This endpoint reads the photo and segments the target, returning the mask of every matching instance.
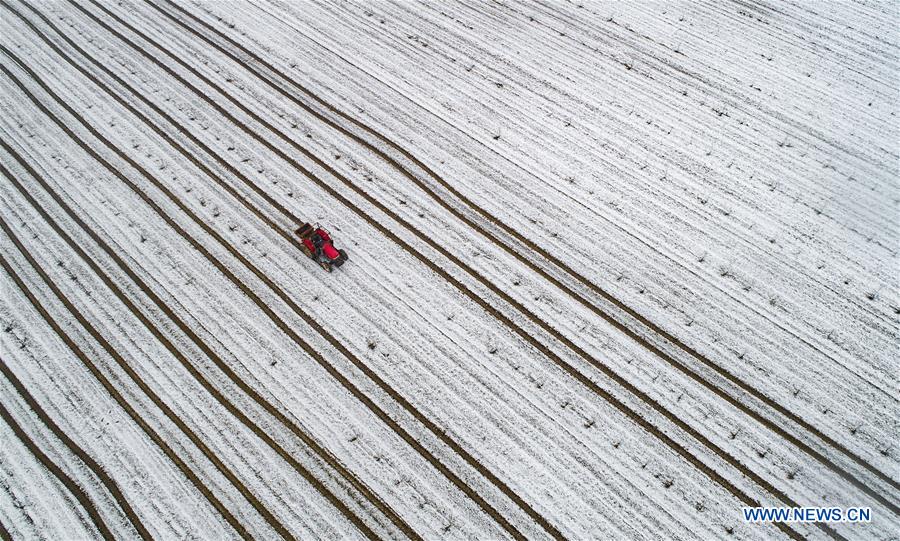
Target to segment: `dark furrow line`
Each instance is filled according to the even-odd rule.
[[[135,529],[140,538],[146,541],[150,541],[152,537],[140,518],[122,493],[118,485],[96,461],[66,434],[37,402],[4,361],[0,358],[0,370],[32,411],[51,432],[97,477],[116,502]]]
[[[314,475],[239,408],[231,402],[199,372],[159,329],[152,324],[149,320],[112,280],[50,216],[16,179],[0,166],[0,172],[6,174],[16,188],[42,216],[45,220],[81,258],[142,323],[179,361],[203,387],[233,415],[269,446],[340,511],[344,504],[323,485]],[[295,539],[290,533],[253,494],[203,443],[146,385],[115,351],[111,349],[101,336],[94,336],[149,397],[191,440],[239,491],[275,530],[286,539]],[[41,176],[1,139],[0,145],[25,168],[81,228],[108,254],[115,254],[74,212],[52,189]],[[298,429],[295,434],[305,443],[316,450],[325,452],[313,438]],[[200,348],[218,366],[227,364],[204,343]],[[144,292],[152,296],[144,282],[140,281],[135,284]],[[116,255],[113,260],[124,270],[124,262]],[[183,330],[186,326],[183,321],[177,319],[176,324]],[[378,538],[370,530],[368,538]],[[171,309],[162,309],[170,316]],[[87,328],[92,335],[97,331]],[[344,506],[343,511],[352,513]],[[366,532],[366,527],[360,530]]]
[[[705,474],[748,505],[753,505],[754,500],[745,494],[730,482],[630,408],[594,383],[513,322],[395,234],[286,154],[236,119],[224,109],[146,52],[113,30],[113,32],[121,39],[143,54],[191,89],[221,114],[325,190],[452,284],[569,373],[577,380],[602,397],[683,457]],[[501,292],[455,257],[333,169],[246,108],[219,88],[222,94],[255,120],[312,159],[377,208],[418,236],[421,240],[468,272],[477,280],[516,307],[532,321],[558,339],[588,362],[595,366],[693,437],[736,469],[782,501],[794,505],[789,497],[711,442],[707,438],[665,409],[641,391],[604,366],[507,295]],[[798,533],[786,525],[780,523],[778,527],[790,536],[799,537]],[[821,525],[822,530],[832,536],[839,537],[828,525]]]
[[[208,250],[187,233],[151,199],[126,177],[81,140],[61,121],[49,111],[13,77],[20,87],[40,109],[87,152],[126,184],[221,272],[249,297],[282,331],[305,351],[349,391],[464,493],[472,499],[492,518],[514,538],[524,539],[523,535],[478,494],[413,437],[302,338],[247,286],[232,274],[223,263],[210,254]],[[146,178],[207,233],[215,239],[264,283],[301,318],[321,335],[418,421],[427,427],[434,435],[468,462],[470,466],[492,482],[513,501],[521,498],[516,495],[479,462],[377,375],[293,301],[265,275],[190,210],[169,190],[150,174],[101,135],[54,93],[34,73],[30,72],[35,81],[93,135]],[[282,417],[283,422],[290,422],[282,413],[276,410],[271,414]],[[238,380],[237,385],[247,387],[243,381]]]
[[[144,122],[159,135],[187,158],[270,227],[291,244],[299,246],[297,239],[287,233],[259,210],[251,204],[231,186],[225,182],[169,136],[129,104],[116,95],[105,85],[72,61],[42,35],[43,39],[72,65]],[[213,157],[226,168],[268,201],[282,209],[284,213],[288,213],[287,209],[275,202],[271,197],[231,165],[216,154],[192,134],[114,74],[110,72],[74,44],[71,44],[81,53],[164,118],[183,134]],[[404,533],[412,539],[421,539],[390,507],[382,503],[387,510],[385,511]],[[371,495],[370,499],[377,499],[365,485],[356,486],[362,493]],[[484,467],[477,463],[474,468],[489,478],[493,475],[480,471]],[[433,457],[425,456],[426,460],[434,464]],[[462,491],[471,496],[471,488]],[[299,217],[290,215],[292,220],[299,221]],[[300,314],[309,323],[305,314]],[[458,484],[451,478],[451,482]],[[403,439],[409,443],[408,438]],[[358,481],[350,481],[358,484]],[[444,473],[440,468],[436,468]]]
[[[295,539],[283,524],[278,521],[267,508],[220,459],[187,425],[146,383],[143,379],[95,328],[90,325],[84,328],[103,348],[150,399],[189,439],[203,454],[235,487],[273,528],[283,539]],[[43,207],[36,201],[10,172],[0,165],[0,174],[6,177],[40,214],[43,218],[81,258],[87,260],[87,256],[76,242],[55,223]],[[188,362],[161,333],[156,327],[148,327],[149,331],[184,364]],[[113,292],[121,299],[125,296],[99,268],[91,264],[91,267],[107,286],[113,285]],[[0,140],[0,145],[21,164],[25,163],[4,141]],[[145,326],[150,322],[146,317],[137,314],[136,307],[128,300],[125,305],[141,319]],[[199,381],[206,389],[209,384],[206,380]],[[190,371],[196,378],[199,373],[195,369]],[[26,254],[33,266],[38,264]],[[14,239],[21,252],[24,248]],[[227,408],[231,411],[237,408]]]
[[[385,503],[379,498],[356,476],[345,467],[328,451],[310,435],[296,425],[288,428],[316,453],[323,461],[327,463],[377,507],[411,539],[420,539],[411,527]],[[276,452],[303,475],[304,467],[289,453],[271,439],[266,431],[262,430],[258,425],[253,424],[249,428],[270,445],[275,445]],[[148,123],[148,125],[167,140],[194,163],[211,175],[210,171],[197,161],[196,157],[189,154],[168,136],[161,132],[157,126]],[[211,357],[218,367],[228,365],[204,343],[198,345],[206,355]],[[219,400],[228,402],[223,394],[216,389],[207,386],[210,382],[197,380]],[[181,361],[184,357],[165,338],[160,338],[169,350]],[[251,422],[239,409],[232,406],[226,406],[229,410],[245,420]],[[111,253],[100,239],[89,233],[107,253]],[[183,330],[188,326],[179,319],[174,322]],[[159,330],[151,327],[151,330],[158,338],[162,336]],[[124,102],[117,96],[110,94],[130,109],[132,108]],[[56,199],[59,205],[66,209],[66,205],[60,199]],[[198,378],[203,378],[199,373],[192,370],[192,374]],[[145,285],[142,281],[139,285],[146,293]],[[87,228],[86,224],[78,220],[83,228]],[[126,264],[119,259],[120,267]],[[142,317],[146,326],[150,323]],[[139,115],[146,123],[148,120]],[[254,393],[254,398],[261,395]],[[272,228],[278,227],[271,223]],[[230,185],[226,187],[233,190]],[[193,337],[190,338],[197,344]],[[104,87],[107,92],[110,90]],[[188,361],[184,360],[182,364]]]
[[[115,538],[103,519],[93,501],[91,501],[84,489],[70,477],[44,453],[16,421],[6,408],[0,401],[0,417],[13,431],[16,437],[22,442],[35,458],[72,494],[87,513],[91,521],[105,540],[114,541]],[[0,254],[0,262],[6,269],[6,260]],[[0,363],[4,363],[1,358]]]
[[[417,541],[422,538],[390,506],[379,497],[354,474],[341,464],[338,459],[297,425],[289,421],[286,416],[282,419],[278,414],[273,414],[283,423],[290,423],[289,429],[296,435],[322,459],[334,469],[376,507],[408,537]],[[284,232],[283,228],[277,226],[257,209],[251,206],[229,185],[223,181],[191,154],[129,104],[111,91],[108,87],[73,63],[63,52],[41,35],[42,39],[69,62],[145,123],[183,155],[235,197],[241,198],[244,204],[276,231],[293,244],[299,245],[297,240]],[[113,78],[132,93],[140,98],[158,113],[179,129],[189,138],[208,152],[213,152],[145,98],[116,76],[111,74]],[[174,322],[209,356],[221,367],[228,365],[210,349],[179,318]],[[277,452],[293,466],[303,468],[291,455],[279,447]],[[257,427],[252,430],[265,439],[269,436]],[[234,174],[241,175],[229,164],[225,164]],[[265,400],[254,391],[251,398]],[[275,408],[264,407],[270,414]],[[103,245],[99,238],[92,236],[99,244]],[[38,31],[26,21],[34,32]],[[112,250],[106,250],[112,256]],[[124,262],[119,266],[126,267]],[[142,284],[141,289],[147,290]]]
[[[413,163],[465,205],[576,280],[620,309],[640,323],[747,393],[789,419],[900,491],[900,484],[810,424],[810,423],[660,327],[584,276],[461,193],[449,183],[408,151],[386,136],[328,103],[254,54],[207,25],[204,21],[199,21],[295,88],[306,94],[327,109],[385,143]],[[189,27],[181,24],[186,28],[242,66],[294,103],[332,127],[382,157],[444,208],[473,229],[481,234],[607,322],[687,376],[708,389],[727,402],[788,441],[898,514],[899,509],[877,493],[866,483],[860,480],[788,432],[776,422],[758,413],[724,390],[662,350],[547,272],[522,254],[464,215],[397,161],[361,137],[338,125],[303,102],[293,93],[288,92],[243,61]],[[182,7],[172,4],[177,10],[184,11]]]
[[[753,306],[737,299],[729,292],[725,290],[717,284],[713,284],[716,288],[753,311],[757,315],[783,330],[794,338],[803,342],[813,350],[837,362],[842,366],[846,365],[838,361],[834,356],[818,346],[814,345],[806,338],[802,336],[804,331],[800,329],[792,329],[778,321],[772,319],[769,315]],[[814,278],[811,278],[816,284],[825,288],[849,302],[853,307],[858,309],[879,320],[886,320],[888,316],[878,313],[870,308],[868,304],[861,303],[854,298],[849,298],[838,295],[838,293],[831,285],[822,282]],[[884,391],[869,379],[863,376],[859,376],[864,382],[884,394]],[[794,267],[790,267],[791,270],[799,274],[803,277],[810,278],[808,274],[799,269]],[[684,265],[659,251],[655,248],[650,248],[654,251],[673,261],[680,266],[684,267]],[[685,166],[677,160],[671,163],[682,171],[686,171]],[[580,204],[569,194],[563,191],[557,190],[561,194],[575,203]],[[638,139],[636,143],[643,146],[647,150],[651,150],[644,140]],[[742,236],[737,237],[744,243],[750,242]],[[685,267],[690,273],[696,276],[698,274],[692,270]],[[369,23],[363,20],[363,23],[371,26],[375,23]],[[599,214],[593,209],[590,210],[595,214]],[[703,279],[709,282],[708,278]],[[647,242],[640,241],[644,244]]]
[[[111,73],[93,60],[91,60],[118,82],[138,97],[182,133],[203,149],[222,165],[241,180],[269,203],[276,208],[283,214],[296,222],[301,222],[300,218],[274,199],[268,193],[261,189],[244,175],[237,170],[203,143],[196,138],[186,129],[177,123],[170,117],[160,110],[143,96],[138,93],[114,74]],[[273,221],[247,202],[245,198],[236,193],[234,189],[217,177],[206,167],[197,161],[195,156],[188,156],[191,160],[221,186],[227,190],[244,205],[280,235],[294,245],[298,245],[297,239],[284,232],[284,229],[275,225]],[[170,138],[162,132],[142,115],[127,104],[123,102],[123,105],[145,121],[152,128],[164,138],[170,140]],[[166,67],[162,66],[165,70],[199,95],[200,91]],[[150,42],[159,47],[154,41],[144,36],[129,25],[112,14],[107,12],[110,17],[115,19],[125,26],[139,35],[141,35]],[[89,13],[85,12],[90,17],[113,33],[122,40],[131,44],[131,42],[104,24],[102,21],[98,20]],[[481,471],[483,467],[479,463],[476,467],[473,463],[473,466],[489,479],[497,479],[494,475],[486,471]],[[459,446],[447,444],[459,453],[464,453]],[[519,498],[511,494],[506,495],[515,501]],[[104,11],[107,9],[97,3],[97,7]],[[539,523],[543,521],[533,516],[532,518]],[[498,488],[505,492],[507,488],[500,486]],[[464,459],[469,460],[465,452]],[[301,317],[306,318],[301,312]],[[206,81],[212,86],[212,82]],[[96,83],[103,87],[102,83]],[[328,338],[329,342],[332,342],[331,338]],[[135,47],[133,43],[131,47]],[[154,59],[154,62],[159,62]],[[170,141],[174,145],[176,144]]]
[[[134,409],[126,401],[94,364],[81,351],[38,302],[1,255],[0,260],[19,287],[29,298],[34,306],[80,359],[114,398],[144,430],[151,438],[208,499],[211,503],[242,538],[250,540],[252,536],[191,470]],[[87,320],[70,302],[34,260],[18,238],[17,239],[4,220],[0,217],[0,227],[12,241],[45,283],[86,330],[92,328]]]
[[[600,214],[567,194],[560,192],[564,197],[572,199],[573,203],[577,204],[592,212],[601,219],[605,220],[624,234],[635,239],[635,240],[674,264],[703,279],[695,272],[677,260],[661,251],[616,222],[608,219],[605,215]],[[832,361],[843,367],[844,365],[828,352],[816,346],[800,335],[751,305],[743,304],[758,316],[772,324],[787,334],[800,341],[808,347]],[[527,175],[534,176],[532,172],[479,140],[468,136],[476,143],[518,169]],[[448,122],[447,120],[424,107],[398,90],[398,94],[414,105],[423,109],[449,128],[458,131],[464,135],[469,136],[457,126]],[[312,38],[304,34],[304,36],[311,40],[319,46],[334,54],[346,63],[360,70],[390,88],[394,88],[377,77],[361,68],[338,53]],[[875,383],[857,374],[865,383],[889,399],[895,399],[892,394],[888,393]],[[296,32],[300,32],[281,18],[274,14],[266,12],[270,16],[278,20]],[[736,302],[743,303],[729,292],[719,286],[715,286],[723,293]],[[536,176],[536,180],[542,180]]]
[[[884,314],[879,312],[868,303],[864,303],[855,297],[849,298],[843,295],[830,284],[809,273],[803,268],[789,265],[788,269],[802,278],[809,280],[813,283],[827,290],[836,296],[845,300],[855,308],[881,322],[886,322],[889,318]],[[594,108],[584,98],[571,94],[557,85],[551,85],[555,91],[561,95],[572,99],[589,108]],[[741,235],[729,231],[730,235],[760,251],[765,254],[772,253],[765,247],[761,247],[754,244],[748,239]],[[629,142],[640,146],[645,150],[653,152],[655,151],[642,137],[628,137]],[[480,46],[472,40],[468,40],[466,44],[480,50],[494,58],[504,60],[497,53]],[[684,172],[689,174],[694,173],[678,160],[667,159],[666,162]],[[535,79],[535,74],[526,69],[506,62],[520,73],[531,79]],[[467,8],[476,13],[482,13],[474,6],[467,6]],[[535,20],[533,24],[551,28]],[[744,202],[749,202],[744,196],[738,198]],[[692,210],[700,217],[705,219],[703,214]],[[559,41],[566,38],[559,38],[554,35],[553,39]],[[440,22],[435,21],[431,24],[440,25]],[[502,73],[493,68],[494,73]],[[550,98],[555,105],[559,104]],[[456,47],[457,52],[463,50]],[[362,21],[371,27],[370,23]],[[800,202],[808,207],[807,203]],[[657,151],[657,155],[662,156]]]
[[[220,106],[147,53],[116,32],[121,39],[165,69],[237,126],[325,190],[333,197],[367,221],[467,296],[562,368],[574,378],[599,395],[683,457],[705,474],[748,505],[754,506],[754,500],[663,432],[581,373],[491,305],[474,293],[428,258],[413,248],[385,226],[374,219],[321,179],[312,174],[296,161],[238,120]],[[552,335],[573,351],[647,404],[765,490],[788,505],[796,505],[790,498],[710,441],[700,433],[607,367],[599,362],[517,302],[425,235],[345,177],[300,146],[218,87],[213,85],[224,96],[244,112],[340,180],[349,188],[404,227],[517,309],[534,323]],[[799,537],[798,533],[783,523],[778,523],[778,527],[792,537]],[[833,537],[840,538],[828,525],[820,524],[820,528]]]

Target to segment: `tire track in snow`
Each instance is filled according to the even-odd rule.
[[[150,541],[152,537],[140,518],[123,495],[118,485],[97,462],[70,438],[50,417],[29,392],[4,361],[0,358],[0,372],[13,387],[29,408],[49,430],[56,437],[96,476],[119,506],[123,513],[131,523],[140,537],[146,541]]]
[[[314,175],[267,140],[238,120],[205,94],[199,91],[140,47],[122,36],[117,36],[191,89],[202,99],[260,143],[291,165],[300,173],[314,181],[331,195],[446,280],[567,372],[575,379],[606,400],[697,468],[748,506],[758,506],[757,502],[677,442],[607,391],[601,388],[531,335],[428,258],[401,239],[387,227],[377,221],[322,180]],[[474,278],[521,312],[527,318],[550,334],[574,352],[684,431],[743,475],[787,505],[798,506],[793,500],[705,437],[644,393],[599,362],[484,278],[377,200],[255,114],[216,85],[211,85],[245,113],[340,180],[348,187],[468,273]],[[785,524],[778,522],[777,527],[792,538],[799,539],[801,535]],[[834,538],[842,538],[833,529],[820,523],[819,528]],[[108,27],[80,7],[80,10],[103,26]],[[196,73],[191,67],[185,68]],[[150,43],[154,41],[144,37]]]
[[[209,253],[201,244],[182,229],[154,202],[135,185],[73,133],[20,84],[21,88],[44,113],[55,122],[77,143],[127,185],[227,277],[267,314],[277,326],[380,418],[464,493],[474,500],[482,509],[515,538],[524,539],[523,535],[478,494],[465,483],[369,398],[305,341],[251,290],[229,271],[224,264]],[[319,333],[416,419],[432,432],[436,437],[458,454],[513,501],[522,500],[480,463],[400,395],[307,314],[265,275],[186,207],[184,203],[130,158],[89,126],[86,121],[50,90],[31,72],[32,78],[89,131],[169,197],[178,207],[249,269],[299,316]],[[270,412],[274,415],[284,415],[279,412]],[[247,386],[238,380],[235,384]],[[184,328],[185,332],[190,333],[190,329]]]
[[[782,427],[782,419],[767,418],[732,394],[744,393],[776,412],[881,479],[895,489],[900,491],[900,484],[824,433],[805,420],[651,321],[535,243],[468,198],[411,153],[383,134],[335,107],[252,52],[179,6],[167,1],[169,5],[217,35],[249,57],[250,61],[242,60],[206,36],[182,22],[181,26],[220,51],[292,102],[384,159],[450,213],[607,322],[677,370],[692,379],[771,431],[775,433],[899,515],[900,509],[866,483]],[[678,360],[621,321],[628,321],[643,331],[655,334],[684,352],[726,380],[737,389],[725,390]],[[421,177],[430,178],[459,202],[461,207],[470,209],[514,239],[519,245],[515,247],[508,244],[462,212],[422,181]],[[296,93],[287,92],[283,84],[287,84],[306,95],[332,113],[387,145],[388,150],[383,150],[361,136],[338,124],[299,99]],[[615,317],[562,281],[573,279],[626,314]],[[562,271],[563,279],[552,275],[546,270],[544,260]],[[399,160],[407,160],[418,172],[411,172],[412,167],[402,165]],[[525,255],[530,253],[534,259],[544,259],[539,264]],[[258,66],[262,66],[273,75],[265,75]],[[398,153],[400,158],[389,156],[390,151]],[[282,84],[273,81],[276,77],[282,80]]]
[[[44,453],[17,422],[4,405],[0,402],[0,417],[12,430],[16,436],[39,462],[77,499],[102,537],[108,541],[114,541],[115,538],[99,512],[95,504],[88,496],[84,489],[70,477]],[[0,254],[0,264],[12,275],[11,269],[8,268],[5,258]],[[0,364],[6,364],[0,358]]]
[[[142,322],[148,329],[181,363],[212,396],[267,444],[296,471],[342,512],[350,514],[349,518],[370,539],[378,538],[349,509],[286,450],[276,442],[267,432],[257,425],[207,380],[199,372],[175,346],[149,320],[114,283],[52,219],[46,212],[15,179],[0,167],[0,172],[4,173],[57,233],[64,239],[95,272],[113,292]],[[176,415],[149,390],[143,382],[137,379],[136,383],[175,422],[204,453],[278,533],[287,540],[295,538],[289,532],[247,488],[237,478],[186,426]],[[59,197],[45,181],[1,140],[1,145],[28,171],[83,230],[102,247],[133,280],[137,278],[114,253]],[[349,471],[344,468],[307,434],[298,428],[294,429],[287,427],[318,454],[321,459],[331,465],[352,484],[362,486]],[[218,367],[228,365],[206,345],[194,343],[209,356]],[[143,281],[136,281],[137,286],[155,300],[159,300]],[[171,317],[176,317],[169,307],[157,304],[158,308]],[[107,350],[121,365],[125,361],[113,350]],[[133,379],[139,377],[125,364],[123,368]],[[172,321],[183,330],[188,328],[179,318]],[[261,404],[266,411],[274,410],[274,406]],[[246,391],[245,385],[237,384]],[[101,341],[105,348],[109,345]]]

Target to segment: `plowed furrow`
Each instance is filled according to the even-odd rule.
[[[27,297],[34,308],[67,346],[91,372],[97,380],[145,433],[165,454],[239,535],[246,540],[252,538],[243,526],[193,471],[164,440],[124,398],[98,367],[91,361],[50,315],[7,261],[1,254],[0,263],[22,293]],[[75,310],[54,284],[44,281],[45,285],[52,290],[59,300],[71,310]],[[84,326],[90,325],[79,312],[75,311],[71,314]],[[0,224],[8,237],[12,233],[1,219]],[[43,279],[45,275],[39,267],[32,267]]]
[[[166,305],[149,288],[96,233],[89,228],[34,170],[8,147],[3,141],[1,145],[28,171],[67,213],[116,263],[154,302],[238,387],[282,423],[321,460],[330,466],[372,504],[389,516],[393,515],[395,524],[416,538],[410,527],[316,441],[239,378],[230,368],[227,363],[204,342]],[[108,287],[214,398],[272,449],[370,538],[378,538],[352,511],[288,451],[274,440],[267,431],[251,420],[244,411],[224,396],[146,316],[80,247],[77,243],[62,230],[14,177],[9,176],[13,184],[63,239],[94,271]],[[202,440],[188,433],[192,440],[217,467],[251,503],[258,512],[285,538],[293,538],[286,528],[267,509],[205,445]],[[182,430],[186,428],[182,421],[155,397],[150,396]],[[147,392],[143,383],[137,380],[139,386]],[[113,351],[109,352],[115,358],[119,356]],[[133,379],[137,376],[129,372]]]
[[[74,455],[87,467],[106,489],[132,525],[141,539],[148,541],[152,538],[146,527],[123,494],[118,485],[99,464],[61,429],[38,403],[4,361],[0,358],[0,371],[33,413],[54,436],[64,443],[67,449]]]
[[[593,213],[596,218],[603,221],[616,228],[622,233],[645,245],[647,249],[681,267],[709,284],[731,300],[742,304],[756,316],[761,318],[765,321],[817,353],[859,376],[861,380],[888,399],[897,401],[893,394],[878,380],[854,371],[831,352],[828,347],[813,343],[807,333],[781,321],[755,305],[745,303],[724,288],[684,266],[683,262],[677,260],[658,248],[653,246],[630,230],[623,228],[618,220],[611,220],[605,215],[585,205],[570,194],[560,191],[561,195],[570,199],[573,204],[582,206],[585,210]],[[318,41],[316,36],[302,34],[307,38],[332,54],[389,87],[391,86],[372,74]],[[523,175],[531,176],[538,182],[545,180],[535,176],[533,172],[497,152],[498,156],[520,170]],[[463,130],[425,108],[434,118],[442,122],[450,129],[465,134]],[[887,316],[874,312],[864,304],[851,303],[881,320],[886,320]],[[474,137],[472,141],[485,151],[496,153],[497,151]],[[296,27],[274,14],[269,13],[272,17],[280,20],[292,29],[299,32]],[[408,100],[414,105],[420,105],[399,91],[400,95]],[[640,145],[647,145],[646,141],[639,138],[633,142]],[[673,166],[683,168],[684,164],[676,160]],[[825,284],[818,284],[831,289],[835,294],[839,293]],[[684,169],[684,172],[691,174],[689,170]],[[552,183],[547,185],[553,190]]]
[[[96,274],[165,347],[186,367],[200,384],[225,405],[228,410],[244,423],[255,433],[264,439],[268,438],[267,434],[255,424],[247,424],[250,420],[222,396],[189,362],[184,356],[150,321],[125,295],[118,287],[63,229],[52,219],[46,211],[27,191],[21,183],[0,165],[0,171],[42,216],[47,224],[92,268]],[[295,539],[286,527],[277,520],[268,509],[239,479],[204,442],[204,440],[195,434],[178,415],[174,413],[134,370],[121,355],[99,333],[92,325],[85,329],[104,349],[163,413],[177,426],[204,455],[232,484],[248,501],[259,514],[285,539]],[[0,144],[22,166],[28,168],[34,176],[34,170],[4,142],[0,140]],[[24,254],[24,248],[17,238],[11,238]],[[25,254],[34,267],[38,264],[29,255]],[[286,451],[281,450],[281,456],[290,456]],[[306,470],[301,468],[299,471],[302,475]],[[67,307],[72,305],[65,300]]]
[[[421,253],[417,251],[382,224],[375,220],[326,183],[314,175],[278,148],[242,123],[204,94],[196,89],[152,56],[144,52],[145,56],[190,88],[201,98],[259,142],[331,194],[441,276],[532,345],[544,353],[581,383],[613,404],[640,425],[659,438],[703,472],[745,502],[754,501],[728,481],[657,428],[649,429],[653,425],[591,381],[516,324]],[[349,188],[396,221],[424,242],[460,267],[559,341],[659,412],[668,420],[689,434],[747,477],[785,503],[792,502],[790,498],[713,443],[693,428],[599,362],[484,278],[363,190],[262,119],[214,84],[209,83],[234,105],[340,180]],[[132,28],[129,29],[149,42],[155,42]],[[185,68],[197,73],[179,59],[175,58]],[[829,527],[824,526],[823,530],[834,533]],[[144,50],[131,44],[140,52]],[[166,51],[156,43],[156,48]]]
[[[313,181],[438,274],[536,348],[544,353],[577,380],[608,401],[699,469],[747,505],[754,505],[754,500],[633,410],[579,372],[544,345],[421,253],[400,238],[387,227],[374,219],[325,182],[311,173],[277,147],[236,119],[208,96],[198,91],[148,53],[119,34],[120,38],[189,87],[201,98],[255,139]],[[517,309],[530,320],[651,407],[752,481],[787,505],[794,505],[790,498],[709,440],[682,420],[664,408],[595,359],[492,284],[363,190],[252,112],[235,99],[219,88],[221,94],[255,120],[340,180],[349,188],[454,263]],[[781,524],[786,534],[797,536],[797,532]],[[820,527],[830,535],[838,536],[829,526]]]
[[[405,149],[380,132],[335,107],[249,50],[177,5],[166,3],[225,41],[246,58],[242,58],[182,21],[181,26],[255,75],[263,82],[301,108],[384,159],[446,210],[470,227],[620,331],[681,372],[765,427],[786,440],[895,512],[900,512],[897,506],[873,489],[870,484],[842,467],[784,428],[784,418],[790,421],[795,432],[804,431],[875,475],[895,489],[900,491],[900,484],[793,412],[651,321],[538,245],[458,191],[447,181]],[[733,387],[725,390],[662,349],[667,346],[674,346],[726,380]],[[619,309],[623,313],[614,315],[576,291],[575,282]],[[323,114],[299,98],[300,93],[350,126],[342,125]],[[654,334],[659,335],[663,344],[657,345],[645,337]],[[445,195],[438,194],[423,179],[435,182]],[[498,228],[511,240],[505,241],[489,230]],[[766,408],[777,414],[757,411]],[[750,395],[742,401],[736,396]],[[287,87],[301,92],[290,92]]]
[[[15,435],[31,453],[78,501],[102,537],[108,541],[113,541],[115,538],[94,503],[89,497],[83,488],[70,477],[55,463],[50,459],[22,428],[2,403],[0,403],[0,418],[11,428]],[[0,263],[6,266],[5,260],[0,255]],[[1,358],[0,363],[4,363]]]
[[[292,165],[295,169],[315,182],[325,190],[452,284],[533,346],[544,353],[577,380],[607,400],[711,478],[748,505],[754,500],[637,413],[586,377],[488,303],[400,238],[384,225],[380,223],[268,141],[236,119],[208,96],[194,89],[197,95],[267,148]],[[601,370],[654,409],[765,490],[787,504],[792,504],[792,500],[748,468],[716,446],[701,434],[604,366],[522,306],[499,290],[434,242],[364,191],[253,113],[224,91],[218,90],[233,104],[340,180],[349,188],[414,234],[431,247],[452,261],[496,294],[515,307],[529,319],[548,332],[581,357]],[[181,81],[183,79],[131,42],[133,47]],[[790,535],[797,535],[795,531],[785,526],[783,530]],[[822,529],[832,535],[837,535],[825,525]]]
[[[175,230],[239,288],[290,338],[322,366],[331,375],[399,435],[422,456],[514,537],[523,538],[522,534],[476,492],[437,458],[303,339],[245,284],[232,273],[201,244],[182,229],[153,201],[139,188],[80,139],[60,120],[44,107],[39,100],[4,69],[4,70],[42,111],[93,157],[137,194]],[[380,388],[441,441],[459,455],[477,472],[492,482],[502,492],[513,501],[522,500],[473,457],[376,374],[297,305],[263,273],[186,207],[183,202],[156,179],[101,135],[44,84],[27,67],[23,67],[36,82],[91,133],[131,166],[137,170],[193,220],[208,234],[214,238],[265,284],[299,316],[345,356]],[[282,415],[283,422],[290,422],[278,411],[269,411],[276,416]],[[236,385],[245,385],[238,380]],[[188,333],[190,329],[181,329]]]

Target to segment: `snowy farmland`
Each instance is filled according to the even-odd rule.
[[[0,330],[0,538],[5,539],[777,539],[896,539],[900,528],[900,211],[900,5],[895,2],[604,2],[251,0],[210,2],[71,0],[0,0]],[[744,507],[868,508],[869,522],[747,522]],[[306,254],[295,228],[320,222],[350,261],[328,273]]]

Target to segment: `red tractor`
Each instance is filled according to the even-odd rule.
[[[332,242],[331,235],[317,223],[314,227],[310,223],[305,223],[294,232],[300,237],[304,253],[319,264],[326,272],[331,272],[333,267],[341,267],[348,258],[347,253],[343,250],[339,250],[334,247]]]

